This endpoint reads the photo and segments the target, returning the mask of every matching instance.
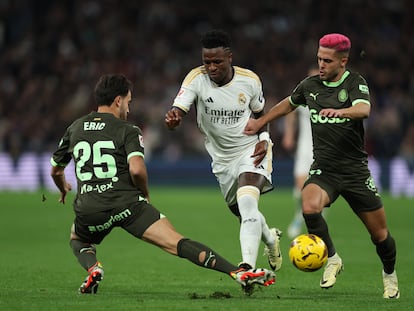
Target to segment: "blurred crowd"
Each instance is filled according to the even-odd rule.
[[[414,162],[414,2],[407,0],[346,0],[342,1],[304,0],[280,1],[269,0],[257,1],[242,0],[238,1],[88,0],[0,0],[0,152],[7,152],[15,158],[27,151],[46,152],[54,149],[65,129],[74,119],[96,108],[92,96],[93,87],[101,73],[122,72],[134,83],[130,119],[144,130],[146,146],[149,156],[172,161],[188,157],[206,156],[201,138],[194,121],[186,120],[181,128],[171,134],[164,126],[164,115],[171,105],[184,77],[189,70],[201,64],[200,34],[212,28],[223,28],[231,34],[233,41],[233,63],[253,70],[261,77],[268,108],[285,97],[306,74],[309,67],[316,62],[316,50],[319,37],[326,33],[341,32],[349,36],[353,44],[349,69],[362,73],[370,87],[372,103],[371,117],[366,122],[368,152],[381,159],[401,155]],[[276,147],[275,157],[290,156],[277,142],[283,133],[283,119],[273,123],[271,129]],[[189,117],[194,119],[194,110]]]

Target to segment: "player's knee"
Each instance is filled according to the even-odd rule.
[[[371,233],[371,239],[374,244],[378,244],[384,241],[388,238],[389,234],[389,232],[387,228],[383,228],[379,230],[377,230]]]
[[[323,205],[319,202],[315,200],[311,200],[307,199],[309,200],[303,200],[302,203],[302,210],[303,214],[312,214],[321,213],[323,209]]]
[[[179,255],[179,250],[178,250],[180,243],[180,239],[170,238],[167,241],[167,239],[160,241],[151,241],[151,243],[155,244],[166,252],[168,253],[176,256]]]

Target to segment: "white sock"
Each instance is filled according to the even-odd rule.
[[[274,236],[271,234],[265,218],[263,214],[259,211],[260,217],[261,215],[262,234],[261,240],[269,247],[273,247],[275,240]]]
[[[237,190],[237,199],[239,210],[241,215],[240,238],[240,242],[243,262],[250,264],[254,268],[256,265],[257,256],[262,235],[262,216],[258,209],[258,203],[260,194],[260,190],[256,187],[252,186],[243,186]]]

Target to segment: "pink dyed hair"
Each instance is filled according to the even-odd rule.
[[[337,33],[330,33],[332,34],[327,34],[322,37],[319,41],[319,46],[333,49],[337,51],[346,51],[350,50],[351,46],[351,42],[349,38],[347,36]]]

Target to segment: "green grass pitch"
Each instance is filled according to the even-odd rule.
[[[1,232],[0,253],[0,310],[227,310],[336,310],[414,310],[414,252],[413,235],[414,205],[412,199],[402,198],[396,199],[383,194],[390,229],[397,242],[398,254],[397,269],[402,297],[397,301],[387,301],[382,298],[381,265],[364,227],[342,199],[338,200],[328,212],[327,217],[333,239],[345,265],[345,270],[338,278],[337,285],[325,291],[319,288],[320,271],[307,273],[296,270],[288,260],[289,239],[284,235],[281,241],[285,264],[277,274],[276,284],[267,288],[260,288],[250,297],[245,297],[236,283],[226,275],[198,267],[185,260],[167,254],[155,247],[135,239],[117,228],[98,248],[98,256],[105,269],[105,278],[101,284],[97,295],[79,295],[76,291],[86,275],[78,264],[69,247],[69,230],[73,217],[72,207],[73,193],[65,206],[57,203],[58,193],[44,193],[46,200],[42,200],[43,192],[27,193],[2,192],[0,196],[1,207],[0,228]],[[177,230],[186,236],[206,244],[231,261],[237,264],[240,260],[240,253],[237,221],[226,208],[217,187],[153,187],[151,194],[152,203],[171,220]],[[285,231],[293,213],[295,203],[290,189],[277,189],[261,197],[260,207],[271,226],[275,226]],[[266,257],[262,256],[262,244],[257,266],[268,267]]]

